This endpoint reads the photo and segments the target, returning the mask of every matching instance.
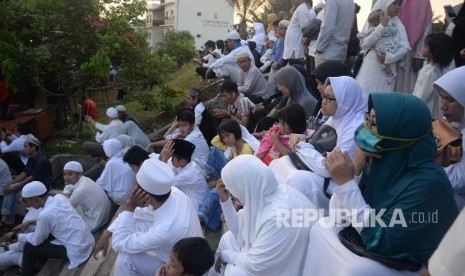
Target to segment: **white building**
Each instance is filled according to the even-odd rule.
[[[147,1],[148,12],[146,18],[146,27],[149,34],[149,43],[151,47],[155,48],[157,44],[162,41],[166,30],[183,31],[188,31],[194,36],[196,49],[198,49],[208,40],[213,40],[224,39],[233,24],[234,18],[234,7],[226,0],[162,0],[158,1]]]

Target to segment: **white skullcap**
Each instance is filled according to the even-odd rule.
[[[126,108],[122,105],[118,105],[117,107],[116,105],[116,109],[117,111],[126,112]]]
[[[112,107],[111,107],[107,109],[106,114],[108,117],[112,118],[116,118],[118,117],[118,113],[116,109]]]
[[[281,26],[285,27],[287,29],[289,26],[290,22],[287,20],[282,20],[278,23],[278,27]]]
[[[116,139],[108,139],[103,142],[103,148],[105,153],[108,158],[110,158],[117,154],[117,153],[123,149],[122,145],[120,141]]]
[[[239,40],[241,39],[239,33],[237,31],[233,30],[234,31],[229,32],[226,38],[228,40]]]
[[[172,186],[176,180],[175,176],[171,168],[165,163],[155,158],[151,158],[144,161],[139,170],[136,176],[137,183],[142,189],[151,194],[156,195],[165,195],[170,191]]]
[[[39,147],[40,147],[41,143],[34,135],[30,134],[28,134],[26,140],[26,142],[31,143]]]
[[[45,186],[42,182],[38,181],[32,181],[24,186],[22,190],[22,197],[25,198],[29,198],[41,195],[47,192],[47,190]]]
[[[247,58],[251,59],[250,58],[249,54],[245,51],[242,51],[238,53],[236,59],[236,61],[238,61],[243,58]]]
[[[63,170],[67,170],[71,171],[78,172],[82,173],[83,172],[83,168],[81,164],[79,162],[75,161],[71,161],[66,163]]]
[[[269,38],[269,40],[274,42],[275,44],[277,42],[278,38],[277,38],[274,36],[273,36]]]
[[[325,7],[325,4],[322,2],[317,3],[314,7],[314,9],[321,9]]]

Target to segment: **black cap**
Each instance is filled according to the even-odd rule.
[[[174,139],[172,140],[174,144],[173,147],[174,152],[172,153],[178,156],[183,157],[190,159],[195,149],[195,145],[188,141],[181,139]]]

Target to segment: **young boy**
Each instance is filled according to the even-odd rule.
[[[206,240],[199,237],[192,237],[190,238],[185,238],[178,241],[173,248],[170,257],[169,262],[158,270],[156,276],[180,276],[184,275],[195,276],[201,276],[205,274],[214,263],[214,253]]]
[[[159,157],[159,159],[167,164],[171,157],[171,167],[176,176],[176,182],[174,185],[186,194],[192,200],[197,211],[199,210],[206,198],[209,192],[208,185],[202,171],[195,162],[191,162],[192,155],[196,147],[188,141],[179,139],[174,139],[168,142],[163,148]]]
[[[145,150],[150,151],[154,147],[162,147],[169,141],[175,139],[181,139],[186,140],[190,142],[195,145],[195,150],[192,156],[192,160],[196,162],[203,168],[207,162],[209,155],[209,148],[207,143],[202,133],[196,125],[195,122],[195,116],[194,111],[190,108],[184,108],[179,110],[177,116],[175,120],[167,131],[164,136],[165,140],[150,143]]]

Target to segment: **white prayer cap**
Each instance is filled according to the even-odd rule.
[[[122,145],[120,141],[116,139],[108,139],[103,142],[103,148],[105,153],[107,157],[111,158],[112,157],[120,151],[123,149]]]
[[[26,142],[31,143],[39,147],[40,147],[41,143],[34,135],[30,134],[28,134],[27,137]]]
[[[322,2],[317,3],[314,7],[314,9],[321,9],[325,7],[325,4]]]
[[[47,192],[47,190],[45,186],[42,182],[38,181],[32,181],[24,186],[22,190],[22,197],[25,198],[29,198],[41,195]]]
[[[239,33],[237,31],[233,30],[234,31],[229,32],[226,38],[228,40],[239,40],[241,39]]]
[[[290,22],[287,20],[281,20],[278,25],[278,27],[281,26],[286,28],[286,30],[289,26]]]
[[[249,54],[245,51],[242,51],[238,53],[236,59],[236,61],[240,61],[238,60],[245,58],[251,59],[250,58]]]
[[[122,112],[126,112],[126,108],[122,105],[118,105],[117,107],[116,105],[116,110]]]
[[[107,117],[113,118],[117,118],[118,117],[118,113],[116,109],[112,107],[111,107],[107,109],[106,113]]]
[[[83,168],[81,164],[79,162],[75,161],[71,161],[66,163],[63,170],[67,170],[71,171],[78,172],[82,173],[83,172]]]
[[[173,172],[171,168],[165,163],[155,158],[151,158],[144,161],[139,170],[136,176],[137,183],[142,189],[151,194],[156,195],[165,195],[170,191],[172,186],[176,180]]]
[[[274,36],[273,36],[269,38],[269,40],[274,42],[275,44],[277,42],[278,38],[277,38]]]

